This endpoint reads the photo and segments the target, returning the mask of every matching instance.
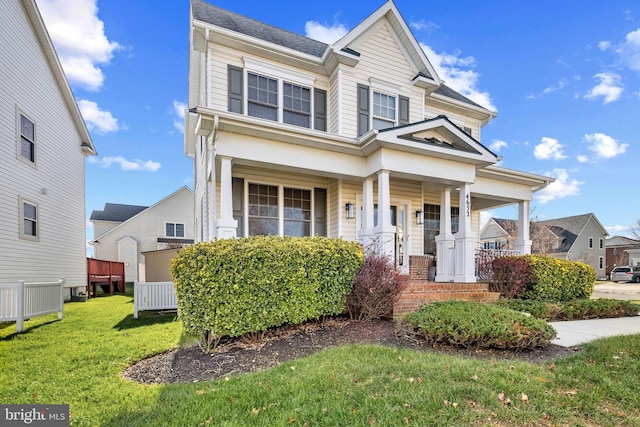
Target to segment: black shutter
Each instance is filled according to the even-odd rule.
[[[244,192],[244,179],[240,178],[232,178],[232,197],[233,213],[233,217],[237,222],[237,228],[236,237],[244,237]]]
[[[409,124],[410,120],[409,111],[409,107],[410,103],[408,97],[400,96],[399,99],[399,125],[404,125]]]
[[[327,131],[327,113],[326,115],[327,91],[319,89],[314,89],[314,129],[322,131]]]
[[[364,85],[358,84],[357,89],[357,96],[358,124],[358,136],[362,136],[364,134],[369,131],[369,124],[370,120],[369,115],[369,87]]]
[[[314,190],[314,207],[315,229],[315,235],[322,236],[327,236],[326,221],[327,202],[327,198],[326,189],[316,188]]]
[[[228,64],[228,111],[231,112],[243,114],[243,106],[244,102],[243,97],[243,69]]]

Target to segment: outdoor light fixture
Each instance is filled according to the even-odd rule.
[[[349,219],[354,219],[355,215],[355,212],[353,203],[349,202],[346,205],[346,218]]]
[[[417,210],[415,215],[416,217],[416,224],[420,225],[423,224],[424,220],[424,212],[421,210]]]

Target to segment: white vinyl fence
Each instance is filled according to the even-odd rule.
[[[138,312],[148,310],[162,310],[177,309],[177,300],[173,282],[136,282],[134,286],[134,318],[138,319]]]
[[[54,282],[26,282],[22,279],[16,283],[8,284],[0,284],[0,322],[11,321],[16,321],[16,332],[22,332],[24,327],[24,320],[39,316],[57,312],[59,321],[63,318],[64,292],[64,278]]]

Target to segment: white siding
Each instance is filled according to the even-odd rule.
[[[179,223],[185,226],[185,239],[194,239],[194,203],[193,194],[188,188],[183,188],[175,193],[124,222],[99,238],[99,243],[95,245],[95,257],[101,259],[125,262],[129,263],[126,280],[131,281],[137,280],[137,268],[132,268],[144,259],[142,252],[151,251],[165,248],[165,244],[159,244],[157,239],[166,237],[166,223]],[[119,242],[129,239],[137,242],[137,255],[126,254],[119,250]],[[127,248],[131,247],[127,243]]]
[[[84,158],[80,148],[82,141],[70,113],[31,25],[19,0],[4,0],[0,17],[0,136],[0,168],[2,179],[0,190],[0,252],[2,256],[0,271],[0,282],[12,282],[17,280],[40,281],[65,278],[67,287],[86,286],[86,256]],[[17,159],[17,121],[16,109],[20,109],[36,122],[36,167]],[[19,239],[19,199],[20,195],[38,204],[40,239],[36,242]]]

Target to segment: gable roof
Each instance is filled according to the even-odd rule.
[[[129,210],[129,214],[136,209],[133,208],[141,208],[137,213],[125,219],[121,223],[105,232],[99,236],[95,236],[93,240],[89,243],[91,244],[98,243],[101,238],[106,235],[112,233],[116,230],[118,230],[130,221],[132,221],[147,213],[148,212],[153,211],[154,208],[164,203],[170,199],[183,191],[187,191],[193,194],[192,190],[186,186],[184,186],[179,189],[173,193],[159,201],[155,203],[149,207],[128,205],[105,204],[105,209],[107,205],[110,205],[124,207],[123,210],[131,209]],[[93,212],[90,219],[93,219]],[[116,206],[116,210],[118,209]]]
[[[143,211],[149,207],[145,206],[129,205],[124,204],[106,203],[103,211],[96,210],[92,211],[90,218],[91,221],[100,221],[123,222]]]
[[[610,247],[630,246],[634,246],[640,244],[640,240],[635,239],[624,236],[620,236],[616,235],[606,239],[605,242],[605,247],[609,248]]]
[[[74,96],[45,25],[37,6],[35,0],[21,0],[29,20],[49,65],[52,73],[67,107],[69,113],[82,141],[80,148],[85,155],[98,155]]]
[[[434,94],[480,110],[492,117],[496,115],[443,83],[392,0],[389,0],[337,42],[331,45],[291,32],[216,6],[203,0],[191,0],[191,10],[193,20],[265,42],[311,56],[321,63],[327,60],[331,54],[356,58],[360,55],[348,45],[365,33],[368,28],[380,19],[387,18],[398,35],[400,40],[416,69],[414,84],[423,88],[429,88]]]
[[[569,251],[590,220],[593,220],[605,236],[609,234],[592,212],[585,214],[536,222],[532,223],[537,225],[546,227],[556,235],[565,239],[555,252],[563,253]]]

